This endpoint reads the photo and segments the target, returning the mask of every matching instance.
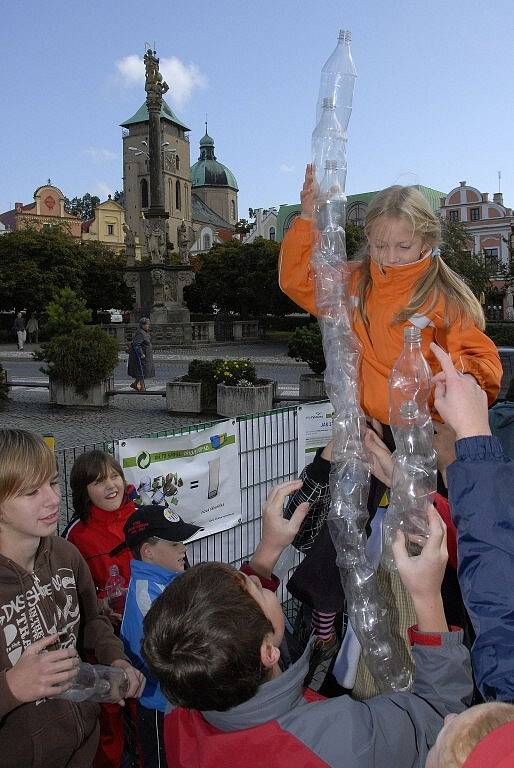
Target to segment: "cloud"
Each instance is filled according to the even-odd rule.
[[[184,106],[190,99],[194,90],[207,87],[208,80],[195,63],[186,64],[176,57],[160,58],[160,70],[164,79],[170,87],[168,94],[173,101],[180,107]],[[143,60],[134,53],[116,61],[116,68],[121,81],[125,87],[131,87],[144,85],[145,71]]]
[[[282,163],[279,167],[280,172],[285,173],[293,173],[295,169],[295,167]]]
[[[82,154],[90,158],[95,162],[100,162],[112,160],[117,159],[118,155],[110,150],[101,148],[90,147],[82,150]]]
[[[100,197],[101,202],[107,199],[109,195],[113,196],[113,189],[110,185],[103,181],[97,181],[93,189],[93,193]]]

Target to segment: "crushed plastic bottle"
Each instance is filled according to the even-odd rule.
[[[353,92],[356,74],[349,47],[350,34],[342,33],[336,50],[323,68],[320,90],[320,116],[312,137],[312,157],[317,183],[314,187],[313,251],[311,263],[315,284],[316,303],[326,362],[325,379],[326,390],[334,408],[332,466],[330,475],[331,507],[327,518],[346,599],[348,615],[361,646],[364,659],[380,690],[408,690],[412,677],[404,666],[389,627],[386,607],[377,585],[376,574],[367,557],[365,527],[368,517],[367,504],[370,470],[367,452],[363,443],[366,427],[365,415],[360,406],[359,385],[360,345],[352,326],[352,307],[349,295],[350,273],[346,258],[345,235],[346,130],[351,112]]]
[[[421,332],[419,328],[412,326],[404,329],[404,347],[391,372],[389,383],[389,409],[390,423],[396,446],[393,456],[394,465],[389,508],[385,518],[383,530],[383,565],[393,571],[395,566],[391,545],[399,528],[408,536],[408,547],[412,554],[418,554],[428,536],[428,525],[427,510],[435,495],[437,479],[436,455],[433,449],[433,428],[429,404],[429,397],[431,389],[431,371],[421,351]]]
[[[126,697],[129,687],[129,680],[124,670],[118,667],[99,665],[94,665],[84,662],[80,662],[77,675],[69,689],[53,698],[79,702],[87,700],[94,702],[107,703],[117,702]]]
[[[105,590],[108,604],[111,610],[117,614],[122,615],[124,608],[126,595],[125,580],[119,572],[119,568],[116,564],[109,567],[109,576],[105,585]]]

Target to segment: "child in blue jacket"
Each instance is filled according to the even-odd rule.
[[[131,574],[120,633],[128,657],[136,668],[145,672],[147,682],[137,708],[137,727],[143,767],[166,766],[163,736],[163,717],[168,703],[161,691],[158,682],[151,676],[141,655],[141,644],[143,637],[143,621],[153,602],[175,578],[184,571],[186,560],[186,548],[183,544],[201,528],[185,522],[173,511],[153,504],[140,506],[128,519],[124,526],[125,541],[110,554],[117,554],[122,548],[130,548],[134,558],[130,563]]]

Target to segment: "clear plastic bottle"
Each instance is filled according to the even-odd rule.
[[[124,609],[126,593],[125,585],[125,580],[119,572],[119,568],[116,564],[109,567],[109,576],[105,585],[105,590],[108,604],[111,610],[117,614],[122,615]]]
[[[84,662],[80,662],[77,674],[71,687],[65,692],[54,697],[55,698],[78,702],[87,700],[95,702],[110,703],[119,701],[125,697],[129,687],[129,680],[124,670],[118,667],[99,665],[94,665]]]
[[[421,351],[421,330],[413,326],[404,329],[404,347],[391,372],[389,383],[389,416],[396,447],[393,456],[394,465],[389,508],[384,524],[383,564],[390,569],[395,568],[391,545],[399,527],[409,538],[409,548],[413,554],[418,552],[428,536],[428,525],[427,510],[436,492],[437,472],[436,457],[433,448],[433,428],[429,404],[429,397],[431,390],[431,371]]]
[[[350,120],[356,76],[356,69],[352,58],[350,46],[351,34],[349,30],[340,30],[336,47],[322,68],[319,93],[316,114],[316,124],[320,120],[324,98],[329,98],[335,107],[337,117],[344,131],[346,131]]]
[[[317,182],[320,186],[326,170],[327,162],[335,163],[339,169],[343,169],[346,176],[345,146],[346,140],[344,131],[337,118],[335,108],[331,99],[327,96],[323,101],[320,118],[312,134],[311,142],[312,150],[312,161]]]

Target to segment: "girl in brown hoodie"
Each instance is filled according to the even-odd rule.
[[[128,662],[107,618],[99,614],[95,590],[88,567],[74,546],[55,535],[59,516],[60,493],[54,455],[40,438],[20,430],[0,430],[0,751],[2,768],[86,768],[92,764],[98,740],[98,705],[86,701],[79,703],[52,698],[67,689],[74,677],[81,656],[86,651],[93,651],[99,663],[123,667],[129,680],[128,698],[140,695],[144,682],[143,676]]]

